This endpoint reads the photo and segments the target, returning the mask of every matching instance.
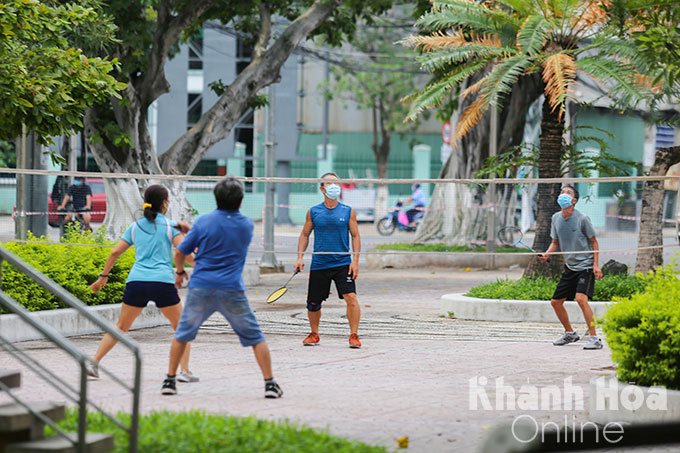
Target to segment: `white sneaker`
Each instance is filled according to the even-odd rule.
[[[187,372],[182,372],[180,373],[179,373],[176,379],[179,382],[188,383],[192,383],[199,382],[199,377],[192,374],[193,373]]]
[[[98,379],[100,378],[99,372],[98,370],[99,366],[98,362],[92,361],[94,362],[86,362],[85,367],[88,375],[91,377]]]
[[[583,349],[589,350],[593,350],[602,349],[603,345],[601,339],[595,336],[591,336],[588,342],[584,345]]]

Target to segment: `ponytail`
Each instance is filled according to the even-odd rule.
[[[150,186],[145,190],[144,197],[143,214],[146,219],[154,224],[158,213],[161,211],[163,203],[168,199],[169,195],[167,189],[160,185],[155,184]]]

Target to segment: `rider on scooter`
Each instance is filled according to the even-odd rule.
[[[420,183],[417,183],[412,185],[412,195],[406,200],[405,205],[412,203],[414,204],[414,208],[410,209],[406,212],[407,216],[408,216],[409,226],[415,226],[416,224],[414,220],[415,216],[419,213],[423,211],[426,206],[427,202],[427,197],[420,187]]]

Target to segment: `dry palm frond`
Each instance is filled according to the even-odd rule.
[[[461,101],[463,101],[470,95],[475,93],[479,91],[479,90],[488,78],[488,75],[486,76],[475,83],[466,88],[461,94]]]
[[[480,44],[485,46],[492,47],[500,48],[502,44],[499,35],[492,35],[486,34],[481,36],[477,35],[472,35],[468,43],[475,44]]]
[[[467,134],[479,121],[483,115],[488,110],[489,104],[484,100],[484,96],[480,95],[461,115],[460,119],[456,127],[454,141],[455,142]]]
[[[576,22],[572,24],[572,27],[580,30],[592,27],[592,26],[604,24],[607,20],[608,16],[607,11],[609,5],[610,7],[610,2],[606,0],[599,0],[595,1],[592,1],[585,5],[583,13],[579,16],[575,16]]]
[[[643,88],[647,88],[657,94],[661,94],[663,87],[662,81],[654,85],[652,78],[648,76],[643,74],[635,73],[637,74],[633,74],[633,78],[637,85]]]
[[[576,68],[574,60],[570,55],[563,53],[557,53],[547,58],[543,65],[543,80],[546,86],[545,92],[553,111],[559,107],[559,113],[558,117],[560,120],[565,109],[565,102],[566,98],[572,91],[570,87],[575,82]]]
[[[437,32],[429,36],[422,36],[414,35],[410,36],[405,40],[405,44],[409,46],[422,49],[428,52],[438,48],[449,47],[459,47],[467,43],[462,33],[457,31],[452,31],[447,33],[441,32]]]

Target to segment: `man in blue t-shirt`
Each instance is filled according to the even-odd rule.
[[[244,195],[243,185],[233,177],[228,176],[215,185],[214,191],[217,207],[215,211],[199,217],[177,249],[175,256],[176,270],[175,286],[180,289],[187,276],[183,264],[186,257],[196,250],[194,271],[190,280],[184,309],[172,343],[168,373],[162,388],[162,394],[176,394],[175,377],[179,362],[187,343],[195,338],[201,325],[216,311],[224,316],[239,338],[243,347],[252,346],[258,364],[265,380],[265,398],[279,398],[284,393],[273,378],[270,351],[246,296],[242,275],[248,249],[253,233],[253,221],[239,212]]]
[[[355,283],[359,272],[359,256],[361,245],[356,213],[352,208],[338,201],[341,190],[340,186],[334,181],[339,179],[335,173],[326,173],[321,178],[329,181],[321,183],[320,189],[324,196],[324,202],[311,208],[307,213],[306,221],[298,241],[298,257],[294,269],[300,271],[304,268],[303,257],[309,243],[309,236],[314,230],[314,252],[345,252],[338,254],[325,254],[313,255],[310,270],[307,301],[308,316],[311,332],[303,341],[303,346],[319,345],[319,326],[321,315],[321,304],[329,297],[331,281],[334,281],[339,297],[347,303],[347,317],[350,328],[349,347],[355,349],[362,348],[358,332],[360,318],[360,307],[357,299]],[[349,238],[351,234],[353,254],[349,254]]]

